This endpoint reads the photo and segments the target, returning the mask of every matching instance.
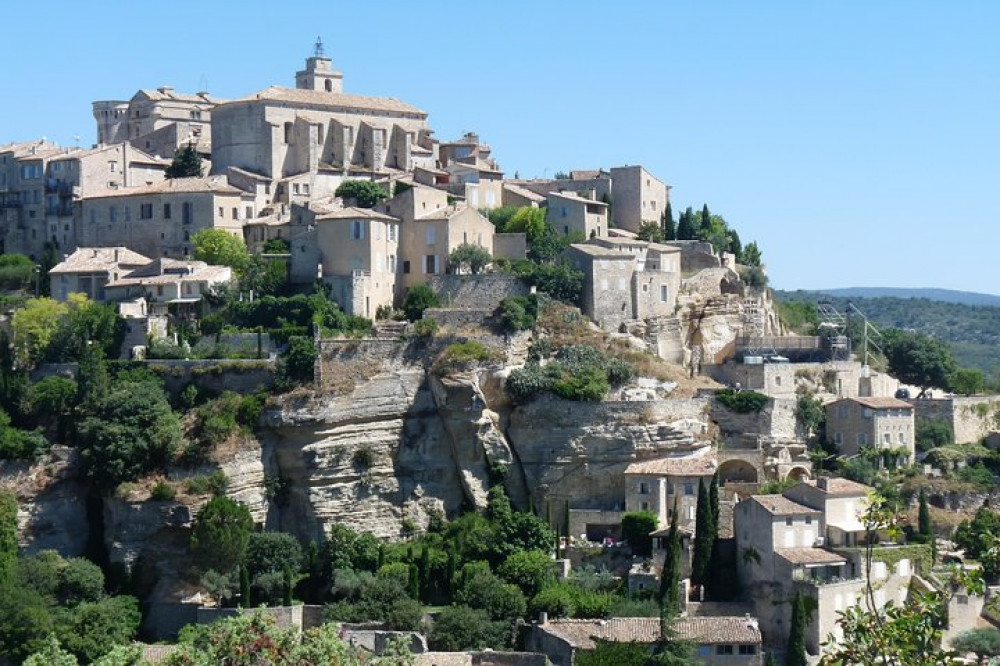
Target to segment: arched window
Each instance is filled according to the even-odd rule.
[[[325,82],[325,90],[328,92],[332,92],[332,82],[330,79],[326,79]]]

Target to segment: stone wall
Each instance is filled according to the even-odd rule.
[[[453,331],[465,329],[478,329],[492,326],[496,321],[494,310],[482,309],[461,309],[429,308],[424,311],[424,318],[433,319],[442,327]]]
[[[494,257],[503,257],[515,261],[525,258],[527,249],[526,234],[522,233],[499,233],[494,235]]]
[[[219,360],[206,359],[202,360],[149,360],[145,362],[149,369],[163,378],[167,391],[176,396],[190,383],[194,383],[201,389],[220,393],[227,390],[245,394],[268,390],[273,382],[276,363],[272,360],[251,360],[241,359]]]
[[[914,416],[917,424],[936,419],[942,420],[952,426],[956,443],[967,443],[978,442],[989,434],[1000,430],[1000,425],[996,416],[1000,408],[1000,396],[984,396],[956,397],[927,399],[929,398],[908,400],[914,407]]]
[[[492,311],[498,307],[501,300],[509,296],[527,295],[531,289],[521,280],[513,275],[494,273],[473,275],[457,275],[451,274],[432,276],[428,281],[429,286],[438,294],[442,308],[457,309],[487,310]]]

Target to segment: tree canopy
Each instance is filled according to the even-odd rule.
[[[211,265],[219,265],[228,266],[240,271],[247,267],[250,257],[243,239],[222,229],[214,228],[207,228],[197,232],[190,238],[195,249],[194,258],[199,261],[203,261]]]
[[[364,208],[372,208],[389,197],[388,191],[381,185],[372,181],[356,180],[345,180],[340,185],[335,192],[335,196],[354,200],[357,207]]]
[[[199,177],[203,176],[203,169],[202,158],[193,145],[189,145],[180,148],[176,151],[171,163],[167,168],[164,174],[167,179],[194,177]]]
[[[932,387],[947,389],[956,368],[956,364],[950,351],[944,343],[927,335],[898,330],[885,331],[883,347],[888,364],[890,374],[905,383],[921,387],[922,394]]]

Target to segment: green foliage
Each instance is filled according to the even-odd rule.
[[[404,298],[402,305],[402,309],[407,319],[412,322],[420,319],[427,308],[432,308],[440,306],[440,301],[436,293],[427,284],[419,284],[408,289]]]
[[[528,598],[535,596],[544,587],[555,580],[554,562],[548,552],[527,550],[511,554],[500,566],[498,570],[498,575],[507,582],[516,585],[523,593]]]
[[[949,385],[952,391],[958,394],[969,396],[981,393],[986,389],[986,378],[982,371],[975,369],[965,369],[959,368],[953,372],[949,381]]]
[[[919,421],[916,427],[915,436],[915,444],[917,451],[924,452],[934,449],[949,446],[954,443],[954,430],[946,419],[928,419]]]
[[[37,298],[28,300],[24,307],[14,313],[11,324],[15,354],[20,365],[31,368],[42,360],[54,336],[61,321],[67,314],[69,310],[67,305],[49,298]]]
[[[124,381],[116,383],[106,396],[95,404],[89,415],[78,425],[84,476],[101,488],[110,489],[122,482],[133,481],[150,472],[164,468],[181,444],[180,421],[173,412],[162,390],[147,382]]]
[[[437,651],[456,651],[486,649],[502,649],[509,644],[509,627],[503,622],[493,621],[484,610],[462,606],[449,606],[440,613],[428,635],[428,642],[431,649]]]
[[[191,236],[191,241],[195,249],[194,258],[212,265],[228,266],[238,271],[245,269],[249,265],[250,257],[248,251],[242,238],[220,228],[207,228],[198,231]]]
[[[247,544],[245,564],[252,578],[263,573],[282,573],[286,568],[290,568],[294,571],[299,571],[303,565],[303,553],[301,545],[295,537],[290,534],[279,532],[256,532],[251,534]]]
[[[679,614],[681,607],[680,590],[682,544],[678,522],[679,509],[675,498],[667,540],[667,545],[661,575],[661,583],[659,593],[659,604],[663,618],[675,618]]]
[[[370,181],[354,180],[345,180],[340,185],[335,192],[335,196],[347,199],[352,199],[356,202],[356,206],[362,208],[372,208],[389,197],[388,191],[381,185]]]
[[[205,495],[210,494],[214,496],[222,496],[227,490],[229,481],[224,471],[220,469],[209,474],[191,477],[185,481],[185,490],[188,494],[195,495]]]
[[[291,249],[289,241],[282,238],[272,238],[265,243],[263,250],[263,254],[286,254],[290,253]]]
[[[293,383],[307,383],[314,380],[315,364],[318,353],[316,346],[311,338],[296,336],[289,339],[289,347],[283,355],[283,374]]]
[[[420,337],[433,337],[438,332],[440,325],[437,320],[430,318],[432,319],[420,319],[413,324],[413,329],[415,334]]]
[[[170,484],[164,481],[159,481],[150,489],[150,499],[154,501],[171,501],[175,499],[176,495],[176,489]]]
[[[53,362],[63,362],[80,361],[90,352],[89,347],[97,345],[106,358],[113,358],[118,356],[127,328],[125,321],[118,315],[115,305],[99,303],[90,300],[82,294],[72,293],[66,301],[67,311],[60,320],[45,353],[45,360]]]
[[[31,385],[27,398],[31,414],[40,422],[50,422],[56,425],[57,437],[58,441],[64,441],[66,436],[70,417],[76,405],[79,387],[73,379],[57,376],[48,376]]]
[[[35,264],[29,257],[19,254],[2,254],[0,258],[0,289],[7,290],[18,290],[30,287],[35,279]]]
[[[79,662],[73,654],[63,649],[56,637],[52,635],[40,650],[32,654],[24,661],[22,666],[77,666]]]
[[[494,226],[497,233],[504,233],[508,232],[508,226],[511,220],[520,209],[518,207],[508,205],[492,209],[485,212],[489,220]]]
[[[253,526],[253,520],[247,507],[227,497],[223,496],[211,499],[198,513],[193,523],[189,546],[193,560],[203,571],[212,569],[222,572],[230,572],[237,568],[244,560]]]
[[[492,620],[503,621],[509,624],[526,613],[526,598],[517,585],[504,582],[490,571],[488,563],[467,564],[460,575],[461,582],[454,596],[457,603],[485,610]]]
[[[997,480],[992,471],[985,466],[981,460],[958,470],[955,475],[959,480],[973,485],[978,489],[982,491],[993,491],[997,486]]]
[[[792,602],[791,622],[786,652],[786,666],[808,666],[808,661],[805,643],[805,634],[807,623],[804,603],[801,595],[797,592]]]
[[[919,386],[925,390],[932,387],[947,388],[956,369],[954,358],[945,344],[927,335],[897,330],[885,331],[883,348],[888,364],[890,374],[905,383]]]
[[[750,266],[742,267],[738,267],[738,273],[742,281],[749,287],[764,288],[768,286],[769,282],[768,276],[762,267],[758,266]]]
[[[396,575],[388,575],[381,577],[366,577],[341,600],[325,606],[325,619],[330,620],[356,622],[385,622],[394,629],[404,631],[413,631],[419,628],[422,617],[422,611],[419,603],[408,594],[406,583],[400,581]],[[407,572],[410,568],[404,565]]]
[[[462,273],[469,272],[473,274],[481,273],[492,261],[492,257],[488,250],[478,245],[469,243],[463,243],[453,250],[448,258],[449,271],[455,273]]]
[[[785,479],[767,481],[760,485],[757,494],[765,495],[776,494],[781,494],[786,490],[794,486],[797,482],[793,479],[789,477],[783,478]]]
[[[716,400],[734,412],[743,414],[755,412],[760,412],[766,405],[769,399],[767,395],[751,390],[742,390],[738,391],[728,388],[720,390],[715,393]]]
[[[815,435],[822,441],[825,436],[825,430],[826,414],[822,400],[804,393],[797,398],[795,410],[795,416],[798,423],[809,438]]]
[[[462,372],[484,364],[496,363],[502,360],[502,351],[489,347],[475,339],[462,342],[453,343],[444,348],[434,363],[434,372],[439,375],[446,375],[457,372]]]
[[[18,548],[18,524],[17,520],[18,504],[16,496],[12,493],[5,490],[0,490],[0,586],[13,574],[17,560]]]
[[[962,653],[972,652],[981,658],[1000,656],[1000,630],[993,627],[986,627],[969,630],[958,635],[951,640],[952,647]]]
[[[762,255],[761,251],[755,240],[744,247],[741,255],[738,259],[739,263],[749,267],[761,267]]]
[[[81,603],[72,610],[69,621],[62,625],[59,635],[62,645],[85,663],[91,663],[108,652],[115,646],[128,643],[138,630],[141,619],[138,600],[129,596],[117,596],[90,602]]]
[[[574,664],[578,666],[646,666],[650,663],[651,649],[647,643],[607,641],[596,641],[596,647],[591,650],[582,650],[576,653]]]
[[[49,445],[44,436],[38,432],[27,431],[12,427],[9,416],[0,408],[0,460],[6,459],[13,460],[35,460],[48,451]]]
[[[523,404],[530,401],[544,390],[568,400],[587,401],[599,401],[606,395],[612,386],[620,386],[628,382],[634,375],[634,367],[628,362],[609,356],[597,348],[587,345],[569,345],[558,350],[552,359],[543,366],[538,361],[530,362],[523,368],[514,370],[509,376],[505,385],[507,392],[515,402]]]
[[[713,548],[718,535],[718,525],[710,501],[709,491],[705,484],[703,479],[699,484],[696,508],[696,523],[691,565],[692,569],[691,578],[692,585],[701,585],[706,583],[711,574]]]
[[[927,497],[922,487],[919,494],[918,507],[918,533],[927,538],[933,538],[933,531],[932,524]]]
[[[777,302],[779,317],[782,323],[786,328],[801,335],[815,335],[818,329],[819,321],[819,316],[816,304],[811,302],[793,300],[795,301],[781,301]]]
[[[93,662],[92,666],[146,666],[146,662],[142,659],[143,653],[142,646],[134,643],[127,645],[117,645],[102,657]]]
[[[658,519],[655,513],[647,511],[626,512],[622,517],[622,531],[623,539],[628,542],[634,556],[649,557],[652,552],[652,539],[649,534],[658,528]]]
[[[666,240],[660,223],[649,221],[641,224],[637,234],[637,237],[641,240],[659,243]]]
[[[538,314],[538,298],[535,293],[527,296],[513,296],[504,298],[499,305],[498,311],[502,326],[505,331],[514,332],[533,328]]]
[[[203,169],[202,158],[193,145],[183,146],[176,151],[170,164],[164,173],[164,176],[169,179],[195,177],[203,177]]]
[[[536,287],[537,291],[553,298],[572,305],[577,305],[583,291],[584,273],[571,266],[568,262],[563,261],[552,263],[539,263],[527,260],[523,260],[514,263],[511,271],[529,285]]]

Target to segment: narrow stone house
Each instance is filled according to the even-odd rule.
[[[853,456],[866,447],[895,452],[900,464],[911,464],[915,458],[915,431],[913,406],[899,399],[888,397],[858,397],[837,400],[826,405],[827,424],[826,429],[828,438],[837,448],[841,456]]]

